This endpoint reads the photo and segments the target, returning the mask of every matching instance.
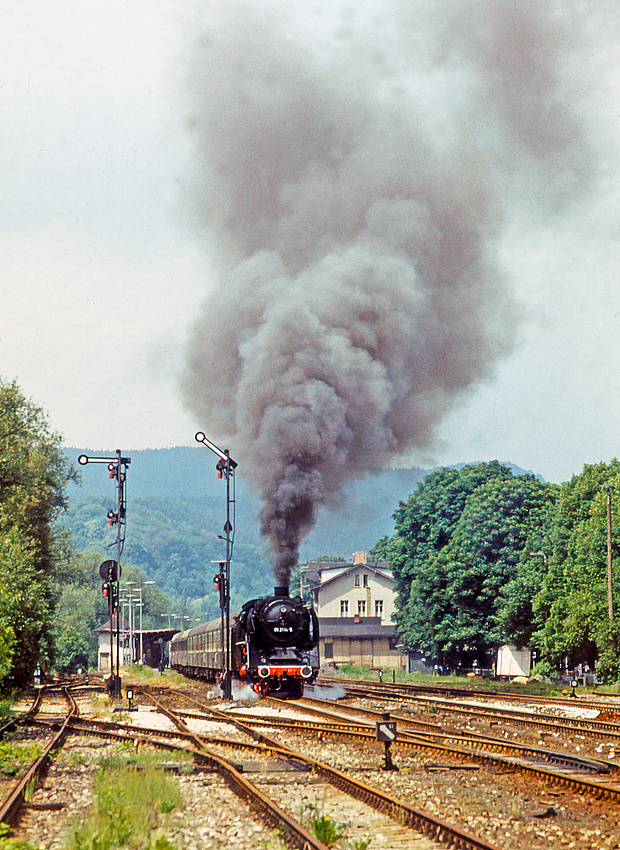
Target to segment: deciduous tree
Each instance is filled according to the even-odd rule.
[[[405,643],[451,666],[461,663],[483,662],[490,650],[511,636],[508,628],[511,616],[521,626],[525,613],[511,606],[513,599],[504,592],[509,584],[525,579],[530,547],[547,531],[556,489],[538,481],[532,476],[514,476],[509,468],[495,462],[465,466],[461,469],[442,469],[428,477],[395,513],[396,534],[392,541],[393,563],[399,594],[397,621],[400,633]]]
[[[60,436],[50,430],[43,410],[24,397],[16,383],[0,381],[0,630],[0,673],[6,669],[5,680],[21,684],[29,678],[38,660],[49,652],[51,615],[51,576],[54,570],[56,557],[55,518],[65,506],[65,484],[75,476],[62,451]]]

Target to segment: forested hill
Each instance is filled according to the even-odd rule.
[[[225,544],[221,537],[226,517],[226,483],[216,477],[216,457],[199,446],[122,452],[131,459],[127,475],[127,533],[124,557],[176,597],[195,599],[213,595],[212,577],[215,570],[211,562],[225,558]],[[393,534],[393,514],[400,500],[405,500],[430,470],[413,468],[387,470],[362,477],[351,486],[336,509],[323,509],[314,530],[306,538],[301,553],[302,562],[324,555],[350,557],[354,551],[370,549],[380,537]],[[80,472],[81,484],[68,486],[69,510],[62,522],[71,529],[78,548],[105,550],[115,539],[115,530],[107,527],[106,512],[114,506],[115,490],[105,464],[77,465],[79,454],[114,456],[114,452],[68,448],[64,451]],[[235,527],[231,589],[233,597],[238,589],[239,601],[269,591],[273,586],[273,578],[257,520],[260,503],[244,478],[241,462],[236,476]]]
[[[353,551],[370,549],[378,538],[393,531],[392,515],[400,499],[405,499],[430,470],[413,468],[409,469],[391,469],[361,478],[352,485],[336,510],[322,509],[316,527],[304,543],[302,561],[326,554],[350,556]],[[169,449],[123,451],[123,455],[131,458],[127,476],[128,517],[130,521],[133,501],[151,499],[163,506],[166,501],[192,504],[187,517],[194,516],[201,505],[201,516],[214,524],[207,530],[219,534],[225,522],[226,500],[226,482],[218,479],[215,468],[216,457],[202,447],[178,447]],[[112,507],[115,492],[113,482],[109,480],[105,464],[78,466],[77,457],[81,454],[108,456],[115,452],[68,448],[64,451],[78,469],[81,477],[79,486],[69,485],[68,495],[71,502],[78,498],[95,497],[107,499]],[[262,547],[257,518],[260,502],[243,475],[242,463],[240,463],[236,480],[236,541]]]

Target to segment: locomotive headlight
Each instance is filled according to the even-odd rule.
[[[305,654],[301,656],[301,660],[303,664],[308,665],[310,660],[308,655],[305,655]]]
[[[300,668],[300,674],[303,678],[307,679],[308,678],[312,675],[312,669],[308,666],[304,666]]]
[[[262,678],[267,678],[269,675],[269,667],[265,666],[260,666],[258,669],[258,675]]]

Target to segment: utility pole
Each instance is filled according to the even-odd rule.
[[[222,450],[209,440],[203,432],[198,432],[195,436],[196,441],[202,443],[219,457],[216,467],[218,478],[226,477],[226,522],[224,527],[226,546],[226,566],[224,596],[225,626],[226,630],[225,641],[225,654],[223,674],[223,691],[224,699],[228,700],[232,699],[230,627],[230,566],[232,551],[232,541],[233,527],[231,523],[231,506],[234,502],[234,497],[231,497],[231,481],[234,481],[234,471],[238,465],[231,457],[228,449]]]
[[[614,484],[606,483],[601,486],[606,492],[607,537],[607,574],[608,596],[608,615],[610,620],[613,620],[613,595],[612,572],[612,540],[611,517],[611,492],[614,488]]]
[[[121,693],[120,664],[120,618],[118,609],[119,587],[121,572],[120,564],[125,535],[126,510],[125,483],[127,468],[131,461],[130,457],[123,457],[120,449],[116,449],[116,457],[98,457],[86,455],[79,455],[78,462],[81,466],[90,463],[107,463],[110,480],[114,478],[116,485],[116,510],[110,510],[107,515],[109,526],[117,526],[116,551],[116,562],[104,562],[115,564],[115,568],[110,566],[109,581],[111,596],[111,605],[109,599],[110,621],[110,666],[111,676],[110,693],[120,699]],[[113,614],[116,609],[116,674],[114,673],[113,636]]]

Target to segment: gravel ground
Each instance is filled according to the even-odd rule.
[[[281,843],[273,831],[258,820],[215,773],[194,773],[186,775],[181,774],[176,777],[184,798],[183,810],[163,816],[153,826],[160,829],[178,850],[218,850],[232,847],[242,850],[279,850]],[[92,802],[92,789],[99,759],[122,749],[116,744],[110,745],[94,738],[72,736],[63,749],[62,755],[53,763],[43,784],[34,794],[15,831],[15,837],[43,850],[61,850],[65,847],[68,833],[86,813]]]
[[[320,741],[302,734],[268,729],[267,734],[304,753],[353,774],[420,809],[426,810],[507,850],[542,850],[551,847],[573,850],[613,850],[620,847],[620,805],[582,797],[522,775],[476,765],[448,764],[448,760],[394,749],[393,756],[399,772],[382,771],[383,751],[381,744],[363,745],[326,738]],[[168,814],[157,824],[178,850],[191,850],[235,847],[241,850],[280,850],[284,847],[275,834],[258,820],[215,773],[194,773],[178,776],[185,802],[184,809]],[[15,835],[42,850],[63,850],[67,831],[92,803],[92,784],[100,758],[118,746],[98,739],[71,735],[60,756],[53,763],[43,787],[35,793]],[[137,729],[141,726],[171,728],[170,722],[145,705],[135,712],[114,714],[114,719],[127,721]],[[547,742],[550,747],[586,751],[613,759],[616,751],[604,741],[561,740]],[[282,800],[304,793],[299,775],[273,775],[272,780]],[[90,698],[79,705],[82,716],[105,716],[111,705],[106,698]],[[199,721],[201,732],[231,740],[240,734],[224,724]],[[510,731],[510,739],[528,738],[532,732],[516,727]],[[204,698],[204,686],[192,685],[187,690]],[[369,850],[391,849],[377,840],[371,843]],[[454,717],[445,716],[445,725],[455,728]],[[433,714],[433,722],[444,722],[441,714]]]
[[[378,787],[417,808],[425,810],[509,850],[548,850],[550,846],[580,850],[609,850],[620,847],[620,805],[580,796],[519,774],[473,765],[467,770],[460,764],[450,764],[444,758],[439,765],[436,758],[404,751],[393,753],[393,760],[399,768],[398,772],[381,771],[382,752],[379,748],[325,740],[319,743],[298,734],[277,733],[277,737],[292,747],[342,770],[350,772],[370,785]]]

